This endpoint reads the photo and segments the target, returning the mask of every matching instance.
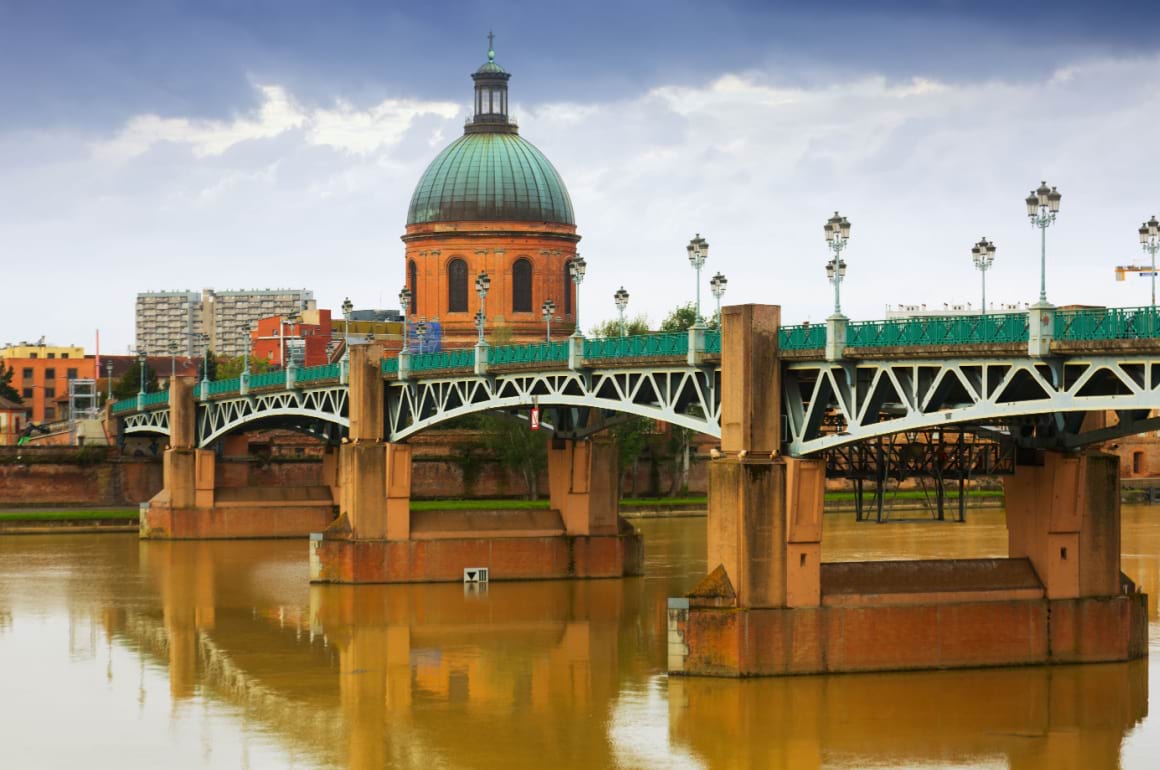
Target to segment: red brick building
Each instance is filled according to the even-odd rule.
[[[305,353],[304,366],[314,366],[329,363],[329,348],[333,342],[333,330],[330,309],[307,310],[289,322],[283,316],[274,316],[258,320],[255,330],[251,332],[252,358],[268,361],[273,367],[282,368],[290,357],[289,349],[298,344],[303,345]]]
[[[562,322],[553,324],[553,334],[562,337],[572,332],[575,319],[575,290],[568,273],[579,239],[569,194],[559,173],[537,148],[519,136],[517,125],[508,118],[508,82],[510,75],[494,61],[494,51],[488,51],[488,61],[471,76],[475,82],[474,115],[465,126],[464,135],[443,150],[426,169],[412,196],[404,236],[406,285],[412,292],[409,320],[438,318],[442,322],[443,348],[469,346],[476,338],[474,318],[481,305],[474,286],[478,275],[486,270],[491,284],[485,301],[487,334],[506,327],[516,341],[544,339],[541,305],[551,299]]]

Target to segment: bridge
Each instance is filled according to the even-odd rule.
[[[796,458],[886,435],[963,424],[1010,432],[1020,446],[1067,449],[1160,428],[1160,418],[1149,417],[1160,387],[1160,316],[1154,308],[1057,310],[1050,344],[1041,356],[1029,350],[1031,323],[1026,313],[862,322],[845,325],[843,346],[837,351],[832,327],[806,324],[779,328],[776,354],[782,366],[780,402],[786,424],[783,452]],[[581,438],[603,428],[620,414],[647,417],[720,438],[720,333],[714,329],[602,339],[571,338],[556,342],[471,348],[382,360],[387,437],[392,444],[456,418],[488,411],[540,408],[553,416],[546,421],[557,437]],[[197,388],[197,444],[206,449],[230,433],[267,426],[299,430],[337,444],[350,426],[346,362],[298,369],[293,368],[199,384]],[[123,434],[169,435],[169,396],[165,390],[114,404],[112,414],[120,418]],[[1084,431],[1087,413],[1116,412],[1117,425]]]
[[[473,348],[384,360],[381,346],[354,346],[343,364],[260,374],[196,386],[180,379],[165,396],[148,394],[110,409],[124,433],[166,434],[165,487],[142,514],[143,538],[310,535],[311,576],[317,582],[361,583],[458,580],[486,569],[492,580],[637,575],[643,563],[640,536],[618,516],[616,450],[604,429],[627,416],[655,418],[721,439],[709,468],[709,564],[717,566],[693,592],[670,605],[670,670],[681,673],[739,675],[1129,659],[1146,650],[1144,598],[1120,572],[1118,461],[1084,446],[1160,427],[1160,317],[1154,308],[1060,310],[1035,306],[1029,313],[853,323],[837,315],[822,325],[781,326],[778,307],[751,305],[723,309],[721,331],[696,328],[680,333]],[[887,436],[951,428],[1000,437],[1019,448],[1013,474],[1006,479],[1009,558],[925,563],[822,564],[821,519],[827,453]],[[539,408],[554,436],[548,450],[549,512],[412,512],[410,436],[468,415],[494,410],[526,415]],[[218,489],[214,449],[248,430],[271,427],[299,430],[326,439],[322,485],[302,490]],[[898,629],[898,642],[885,652],[872,642],[884,622]],[[964,646],[966,628],[1006,629]]]

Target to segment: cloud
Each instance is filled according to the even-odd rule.
[[[256,85],[261,101],[252,114],[237,117],[229,121],[163,117],[153,114],[134,116],[114,138],[96,141],[93,146],[94,155],[102,160],[125,161],[146,153],[158,144],[165,143],[188,146],[196,159],[220,155],[244,142],[274,138],[294,130],[302,129],[307,142],[359,154],[366,154],[397,142],[416,119],[428,115],[449,119],[459,113],[459,107],[451,102],[426,102],[402,99],[388,99],[364,109],[357,109],[348,102],[340,100],[334,108],[308,110],[299,105],[280,85]]]

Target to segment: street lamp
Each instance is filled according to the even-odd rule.
[[[627,336],[625,321],[625,311],[629,301],[630,295],[622,285],[614,294],[614,299],[619,315],[619,319],[620,333],[622,337]]]
[[[175,378],[176,368],[176,354],[178,350],[178,345],[175,340],[171,340],[168,344],[168,350],[171,356],[171,375],[169,388],[172,388],[172,385]]]
[[[111,401],[112,399],[112,385],[113,365],[113,361],[107,361],[105,366],[107,383],[107,395],[106,402]]]
[[[1029,221],[1033,227],[1038,227],[1041,231],[1041,282],[1039,302],[1042,306],[1047,304],[1045,277],[1045,267],[1046,263],[1045,248],[1046,228],[1054,222],[1060,206],[1061,194],[1053,187],[1048,187],[1044,180],[1038,189],[1033,190],[1025,200]]]
[[[1143,251],[1149,253],[1151,260],[1151,306],[1155,309],[1156,303],[1156,255],[1160,248],[1160,223],[1154,215],[1150,220],[1143,223],[1138,232]]]
[[[477,277],[475,283],[476,292],[479,297],[480,303],[478,330],[478,346],[485,346],[484,333],[485,301],[490,285],[490,279],[486,272],[482,270]]]
[[[412,297],[412,293],[409,288],[405,287],[400,291],[398,296],[402,312],[403,326],[402,332],[403,340],[402,350],[407,350],[409,346],[409,340],[407,334],[407,314],[409,310]]]
[[[138,350],[138,358],[140,382],[139,395],[144,395],[146,391],[145,372],[147,357],[145,350]]]
[[[986,283],[985,279],[987,270],[992,266],[996,251],[996,246],[984,237],[972,248],[971,253],[974,266],[980,271],[982,278],[982,299],[981,314],[986,315]]]
[[[696,312],[694,326],[699,328],[704,326],[701,315],[700,292],[700,271],[707,259],[709,244],[697,233],[687,246],[687,252],[689,261],[696,271]]]
[[[556,305],[552,299],[547,299],[542,304],[541,308],[542,316],[546,324],[546,339],[549,343],[551,339],[551,331],[550,333],[552,317],[556,309]]]
[[[209,335],[203,333],[199,335],[202,343],[203,361],[203,376],[202,381],[203,385],[208,386],[209,379],[208,372],[208,349]],[[203,394],[207,389],[203,387]]]
[[[717,272],[710,281],[711,291],[716,300],[716,314],[718,326],[720,329],[721,321],[721,299],[726,290],[727,284],[727,279],[722,273]]]
[[[834,317],[841,317],[840,298],[840,285],[846,274],[846,263],[841,258],[841,252],[847,247],[851,228],[850,221],[835,211],[834,216],[827,220],[824,229],[826,241],[834,256],[826,265],[826,273],[829,280],[833,283],[835,291],[835,304]]]
[[[251,346],[252,342],[249,328],[247,324],[242,324],[239,328],[239,332],[242,336],[244,344],[244,352],[243,373],[248,380],[251,373]]]
[[[349,297],[346,297],[341,307],[344,318],[345,325],[344,334],[344,360],[349,360],[349,322],[353,308],[353,304]]]
[[[580,286],[584,278],[586,271],[586,261],[577,253],[575,257],[569,263],[569,271],[575,285],[575,303],[574,318],[575,326],[573,336],[578,337],[583,337],[581,329],[579,317],[580,301]]]

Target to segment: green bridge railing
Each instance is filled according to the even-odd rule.
[[[338,363],[334,363],[301,368],[297,370],[295,376],[295,381],[301,383],[312,383],[327,380],[338,380],[341,376],[341,365]]]
[[[804,324],[795,326],[784,326],[779,329],[779,350],[801,350],[824,349],[826,341],[826,329],[824,325],[810,324]]]
[[[286,371],[283,369],[279,369],[250,375],[249,389],[257,389],[275,387],[285,387],[286,381]]]
[[[589,339],[584,340],[583,353],[584,359],[601,359],[686,356],[688,352],[689,332],[663,332],[652,334]]]
[[[1028,341],[1028,319],[1026,313],[918,318],[851,323],[847,326],[846,347],[933,346],[981,344],[1016,343]]]
[[[1054,320],[1054,334],[1056,340],[1077,341],[1093,341],[1127,339],[1147,339],[1160,337],[1160,311],[1152,306],[1131,308],[1109,308],[1057,311]]]
[[[501,365],[568,362],[568,343],[564,341],[546,342],[521,345],[503,345],[490,348],[488,354],[488,365]]]
[[[213,381],[208,384],[208,396],[214,396],[228,394],[240,391],[241,385],[241,377],[235,377],[235,378]]]

